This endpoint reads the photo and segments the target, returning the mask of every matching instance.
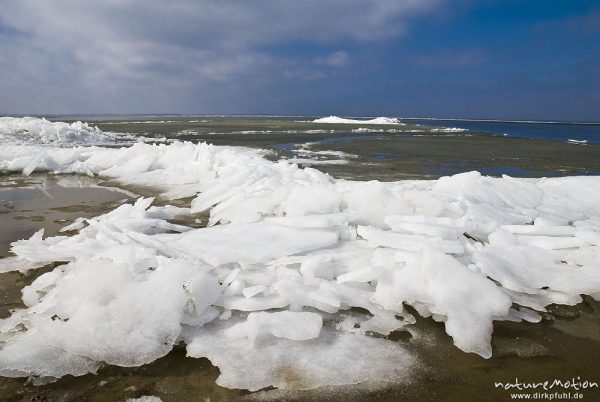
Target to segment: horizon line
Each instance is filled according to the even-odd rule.
[[[317,118],[331,116],[335,116],[343,118],[363,118],[368,119],[370,118],[383,117],[378,115],[343,115],[323,114],[319,115],[311,114],[278,114],[258,113],[254,114],[242,113],[226,113],[222,114],[216,113],[37,113],[25,114],[21,113],[9,114],[1,113],[0,117],[38,117],[45,118],[68,117],[109,117],[134,116],[157,117],[173,116],[178,117],[280,117],[286,118],[303,117],[312,117]],[[420,120],[443,121],[487,122],[508,123],[541,124],[559,124],[600,125],[600,120],[594,121],[564,120],[547,120],[525,119],[462,118],[458,117],[403,117],[398,115],[384,117],[394,117],[403,120]]]

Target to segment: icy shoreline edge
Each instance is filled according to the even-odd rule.
[[[69,148],[9,145],[0,150],[0,170],[28,174],[35,171],[97,175],[126,184],[161,188],[163,198],[195,197],[190,208],[150,207],[152,199],[141,199],[134,205],[124,205],[100,217],[78,222],[68,229],[80,231],[76,235],[43,239],[41,234],[12,244],[16,258],[1,260],[2,269],[24,269],[55,261],[67,262],[22,290],[26,307],[0,322],[0,374],[7,376],[53,376],[94,372],[103,362],[125,366],[145,364],[167,353],[175,343],[184,342],[191,357],[207,357],[222,370],[219,385],[256,390],[271,385],[282,388],[307,388],[328,384],[343,384],[401,375],[419,361],[395,342],[363,335],[368,331],[385,335],[398,330],[409,330],[414,318],[403,307],[411,305],[421,316],[443,321],[457,348],[489,358],[493,320],[537,321],[550,303],[574,305],[581,300],[580,293],[598,298],[600,287],[600,177],[573,177],[542,179],[491,178],[472,172],[429,181],[359,182],[336,180],[321,172],[283,161],[269,162],[258,151],[178,142],[167,145],[136,144],[126,148],[73,147]],[[193,229],[168,223],[174,216],[211,210],[207,228]],[[279,367],[293,368],[306,381],[292,384],[279,374]],[[340,374],[333,368],[346,363],[351,357],[354,369]],[[356,354],[365,355],[365,365],[356,365]],[[351,307],[359,307],[370,313],[356,313]]]

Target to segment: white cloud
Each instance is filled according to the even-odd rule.
[[[337,51],[325,56],[316,58],[315,63],[318,64],[327,65],[333,67],[342,67],[346,65],[350,62],[350,57],[347,52],[343,51]]]
[[[86,108],[90,110],[117,108],[126,111],[137,111],[149,107],[179,107],[181,102],[197,101],[200,108],[225,85],[242,89],[265,80],[282,79],[303,75],[315,78],[327,76],[321,71],[301,71],[290,67],[290,60],[267,51],[270,47],[299,42],[317,43],[330,47],[349,42],[374,42],[403,35],[411,18],[436,8],[442,0],[262,0],[258,1],[236,0],[229,1],[185,0],[170,2],[155,0],[60,0],[46,1],[24,0],[4,0],[0,12],[0,24],[11,28],[4,31],[0,29],[0,75],[11,78],[0,83],[0,92],[10,91],[12,100],[0,100],[0,111],[53,109],[64,111]],[[350,57],[346,52],[338,51],[306,64],[305,68],[316,69],[316,65],[338,67],[348,64]],[[154,105],[148,102],[161,96],[171,96],[170,101],[164,99]],[[131,104],[132,92],[138,94],[138,105]]]

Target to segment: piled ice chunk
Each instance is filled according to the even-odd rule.
[[[384,125],[397,125],[402,124],[399,118],[382,117],[378,117],[370,119],[355,119],[343,118],[336,116],[327,116],[329,117],[324,117],[313,120],[314,123],[342,124],[361,124]]]
[[[304,388],[385,378],[401,378],[417,360],[398,343],[369,336],[373,332],[385,335],[398,330],[409,330],[415,318],[404,309],[410,304],[420,315],[441,321],[459,349],[488,357],[492,354],[490,342],[494,320],[540,321],[539,313],[550,303],[576,304],[581,294],[600,295],[600,177],[575,177],[540,179],[491,178],[472,172],[432,181],[360,182],[337,180],[314,169],[263,159],[259,151],[179,142],[167,145],[138,144],[127,148],[45,148],[41,154],[21,145],[0,152],[0,169],[14,171],[48,170],[58,173],[78,172],[116,179],[122,183],[158,187],[167,198],[195,197],[190,208],[150,207],[152,199],[142,199],[95,218],[76,222],[68,228],[79,234],[43,239],[41,233],[12,244],[13,258],[3,265],[23,269],[54,261],[67,262],[40,277],[22,291],[25,307],[0,323],[0,374],[7,376],[56,376],[93,372],[103,363],[127,366],[145,364],[169,352],[175,343],[184,342],[191,357],[207,357],[221,369],[220,385],[256,390],[271,385],[284,388]],[[209,227],[194,229],[168,222],[177,215],[210,210]]]
[[[86,123],[79,121],[70,124],[62,122],[50,122],[44,118],[26,117],[22,118],[4,117],[0,117],[0,144],[29,144],[33,145],[48,144],[55,146],[66,146],[115,143],[115,141],[124,137],[131,139],[131,137],[121,135],[114,133],[108,133],[102,132],[99,128],[90,126]]]

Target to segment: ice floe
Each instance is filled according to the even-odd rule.
[[[361,124],[384,125],[400,125],[404,124],[398,118],[382,117],[378,117],[370,119],[355,119],[343,118],[336,116],[327,116],[329,117],[324,117],[313,120],[313,123],[345,124]]]
[[[586,140],[580,140],[572,139],[568,139],[567,142],[568,143],[580,145],[587,145],[588,143],[588,141]]]
[[[162,401],[159,397],[155,396],[140,396],[142,397],[134,398],[130,398],[125,402],[162,402]]]
[[[120,148],[7,145],[0,148],[0,170],[28,174],[34,171],[96,175],[129,185],[154,187],[165,198],[193,197],[190,207],[152,206],[152,198],[141,198],[98,217],[78,220],[67,228],[77,234],[44,238],[42,232],[12,244],[13,257],[2,261],[0,271],[34,269],[50,262],[63,262],[23,289],[24,307],[0,322],[0,375],[54,377],[95,372],[103,363],[136,367],[168,354],[175,344],[185,343],[189,357],[208,357],[220,370],[219,385],[254,390],[270,386],[298,389],[382,379],[401,381],[419,362],[418,356],[384,337],[395,331],[409,331],[416,318],[404,308],[410,305],[420,316],[440,320],[458,348],[487,358],[492,355],[491,338],[494,320],[538,322],[549,303],[576,305],[584,294],[600,297],[600,176],[527,179],[485,177],[475,171],[428,181],[368,182],[338,180],[317,170],[285,161],[269,162],[259,150],[179,142],[167,144],[138,144]],[[207,227],[193,228],[172,222],[173,218],[209,212]]]
[[[250,348],[246,339],[237,339],[223,329],[227,325],[222,321],[216,320],[201,328],[188,329],[184,335],[187,345],[188,355],[194,357],[208,357],[222,372],[216,383],[225,387],[238,388],[243,378],[245,388],[253,391],[270,386],[285,389],[308,389],[326,385],[338,385],[402,378],[416,363],[415,358],[396,342],[349,333],[339,332],[332,328],[322,328],[318,338],[300,341],[279,337],[273,337],[257,342]],[[286,321],[280,321],[279,326],[284,325]],[[292,314],[308,314],[306,313],[288,313]]]
[[[434,132],[454,133],[465,132],[470,130],[462,128],[454,127],[444,127],[442,128],[432,128],[431,131]]]
[[[359,156],[340,151],[328,150],[321,150],[317,151],[310,149],[316,143],[308,142],[303,144],[295,146],[292,152],[298,156],[287,160],[290,163],[295,163],[307,166],[312,165],[328,165],[345,164],[349,163],[349,159],[356,158]]]

